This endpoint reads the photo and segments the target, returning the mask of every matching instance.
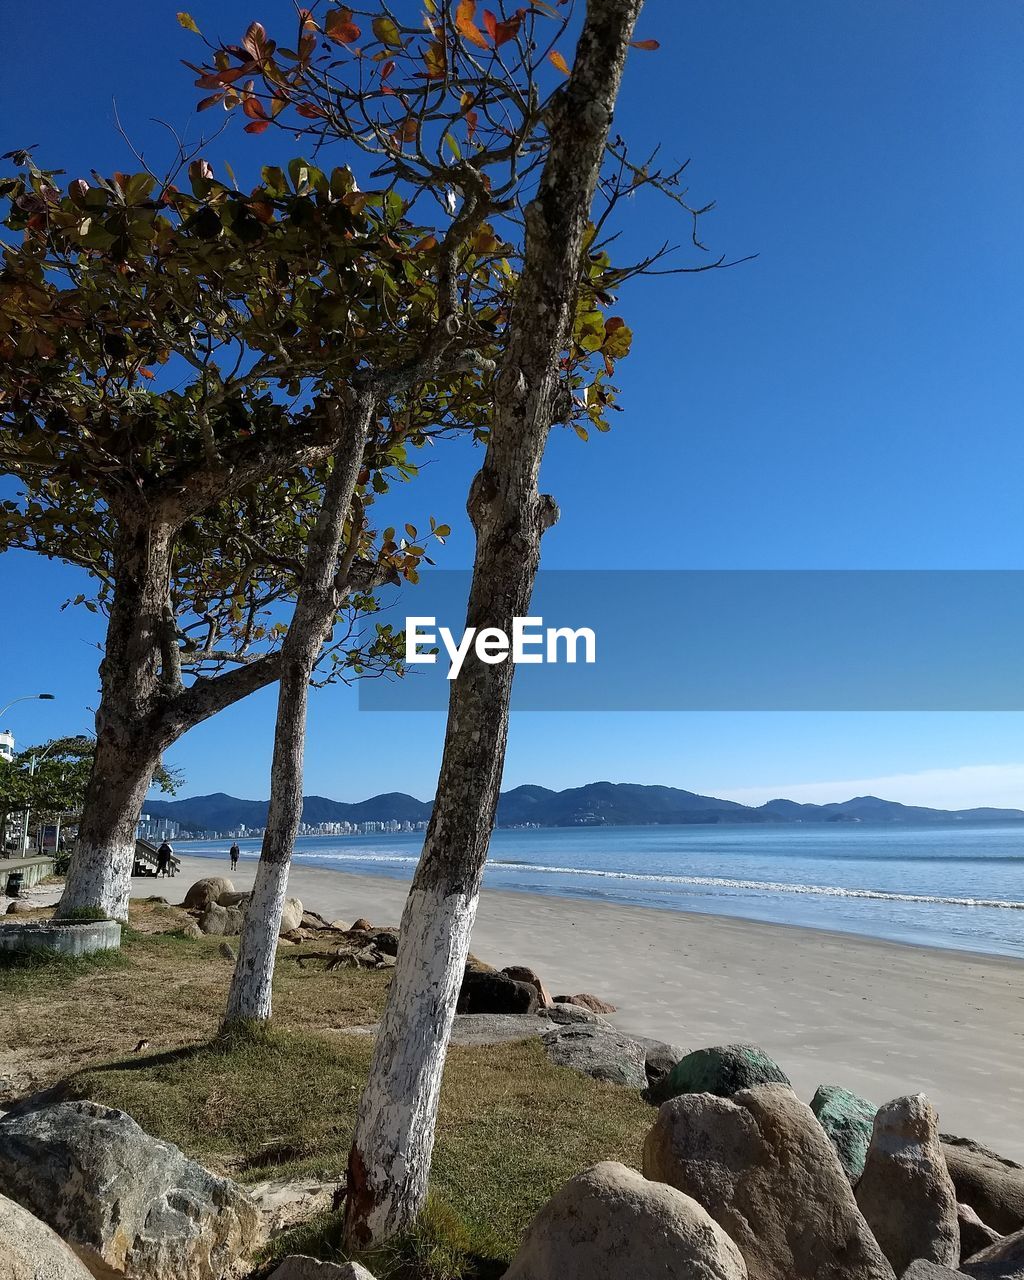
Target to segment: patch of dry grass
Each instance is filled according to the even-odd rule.
[[[133,904],[132,925],[120,959],[91,965],[0,971],[0,999],[11,1013],[2,1036],[38,1063],[39,1084],[62,1081],[69,1094],[123,1108],[150,1132],[174,1142],[200,1161],[244,1181],[306,1173],[338,1178],[344,1173],[358,1099],[366,1077],[371,1047],[368,1037],[344,1033],[346,1027],[376,1020],[383,1005],[389,973],[299,965],[293,957],[324,948],[322,942],[281,950],[277,967],[274,1029],[216,1038],[232,964],[219,954],[220,938],[186,939],[177,933],[182,915],[173,908]],[[536,1040],[485,1047],[453,1047],[446,1068],[429,1206],[415,1231],[366,1260],[374,1274],[399,1280],[443,1280],[500,1275],[535,1210],[569,1177],[600,1158],[635,1164],[653,1115],[637,1094],[550,1065]],[[329,1214],[279,1243],[275,1249],[337,1256],[338,1221]],[[136,1056],[131,1049],[144,1038],[150,1045]]]

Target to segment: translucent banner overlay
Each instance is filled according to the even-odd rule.
[[[559,662],[516,666],[512,706],[519,711],[785,710],[804,711],[1024,711],[1024,571],[550,571],[541,571],[531,605],[532,630],[589,628],[595,635],[595,662],[586,664],[581,641],[576,664],[564,662],[565,643],[558,643]],[[462,641],[471,574],[467,571],[433,571],[387,598],[383,619],[402,629],[407,617],[432,618]],[[441,640],[436,664],[409,666],[404,678],[363,680],[358,687],[360,708],[375,711],[434,711],[447,709],[449,659]],[[470,645],[463,672],[480,662]],[[529,650],[544,653],[544,643]]]

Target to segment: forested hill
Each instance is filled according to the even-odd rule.
[[[530,824],[551,827],[590,825],[680,825],[729,823],[762,824],[866,822],[891,824],[1024,821],[1024,810],[984,808],[953,811],[910,806],[869,796],[824,805],[802,804],[780,798],[756,808],[671,787],[599,782],[561,791],[528,784],[501,794],[497,825],[509,827]],[[239,826],[262,827],[266,821],[268,802],[240,799],[221,793],[178,800],[149,800],[145,808],[149,815],[171,818],[192,831],[226,831]],[[303,821],[309,823],[420,822],[430,817],[430,803],[400,792],[388,792],[354,804],[316,796],[304,797]]]

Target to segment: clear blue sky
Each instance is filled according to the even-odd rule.
[[[647,0],[639,34],[660,38],[661,51],[633,55],[617,125],[639,147],[661,141],[665,157],[689,158],[693,199],[719,202],[703,231],[714,250],[759,258],[730,272],[638,283],[621,303],[638,337],[621,373],[625,409],[611,434],[585,445],[568,435],[554,436],[542,477],[564,513],[544,544],[548,568],[1024,568],[1022,502],[1024,111],[1018,85],[1024,54],[1024,12],[1016,0],[786,3]],[[820,782],[827,790],[879,779],[893,798],[1024,804],[1024,720],[1019,714],[521,714],[514,717],[504,784],[572,785],[599,778],[664,783],[750,798]],[[133,164],[113,124],[112,97],[126,127],[155,163],[167,154],[153,115],[197,130],[190,76],[177,61],[198,51],[174,20],[175,4],[93,6],[85,19],[42,30],[31,6],[15,6],[5,18],[3,150],[38,142],[38,161],[77,174]],[[17,707],[7,718],[21,739],[86,728],[95,702],[98,626],[88,614],[58,606],[80,587],[72,570],[11,554],[0,561],[4,604],[0,699],[45,686],[61,701]],[[358,714],[352,694],[331,689],[313,698],[306,790],[349,800],[395,787],[428,797],[437,772],[443,717]],[[274,696],[267,692],[191,733],[170,756],[188,775],[187,793],[223,790],[247,797],[266,796]],[[412,520],[432,512],[455,526],[443,565],[463,568],[472,558],[463,494],[479,455],[451,450],[406,495]],[[202,28],[234,38],[252,16],[273,27],[289,20],[286,0],[198,0],[189,7]],[[236,122],[215,146],[244,180],[287,149],[273,133],[247,138]],[[644,204],[626,238],[635,247],[686,235],[669,206]]]

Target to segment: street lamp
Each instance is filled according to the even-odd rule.
[[[0,717],[7,713],[10,707],[22,701],[31,700],[55,700],[55,695],[51,693],[41,693],[33,695],[25,695],[14,699],[0,709]]]

